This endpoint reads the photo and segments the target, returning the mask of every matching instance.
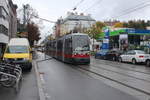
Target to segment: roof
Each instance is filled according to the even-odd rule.
[[[91,16],[78,15],[70,15],[64,19],[64,22],[69,20],[72,21],[76,21],[80,20],[87,21],[96,21],[92,18],[91,17]]]
[[[17,46],[17,45],[21,46],[19,45],[24,46],[29,46],[29,43],[27,39],[25,38],[13,38],[9,41],[8,45],[14,46],[13,45]]]

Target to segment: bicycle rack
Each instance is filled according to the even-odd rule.
[[[6,63],[0,63],[0,82],[1,86],[9,88],[14,88],[17,93],[19,89],[20,80],[21,82],[22,79],[22,70],[19,65],[12,64]]]

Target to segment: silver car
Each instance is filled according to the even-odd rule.
[[[147,58],[150,58],[150,55],[145,53],[144,51],[140,50],[130,50],[130,51],[123,53],[125,54],[120,55],[119,60],[121,62],[130,62],[134,64],[139,63],[145,63]]]

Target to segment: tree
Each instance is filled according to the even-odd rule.
[[[147,26],[150,26],[150,20],[147,21]]]
[[[129,28],[142,29],[146,29],[146,28],[148,25],[148,21],[146,22],[143,20],[131,20],[129,21],[124,23],[123,26]]]
[[[121,22],[119,22],[115,24],[114,27],[115,28],[122,28],[123,27],[123,23]]]
[[[31,47],[32,46],[34,45],[34,41],[36,41],[36,42],[41,39],[40,37],[40,33],[38,25],[36,25],[36,24],[32,22],[33,23],[29,23],[27,26],[28,34],[28,39],[30,43]]]
[[[97,21],[99,22],[95,22],[97,23],[91,27],[92,28],[85,33],[89,34],[89,36],[95,39],[98,39],[99,38],[101,33],[102,33],[102,28],[106,26],[105,25],[103,22]]]
[[[18,33],[23,33],[27,32],[27,36],[25,37],[27,37],[29,41],[31,46],[33,46],[34,42],[35,41],[39,42],[38,41],[40,38],[40,27],[42,23],[40,22],[42,21],[34,17],[38,17],[38,12],[34,9],[28,4],[25,5],[24,4],[22,9],[20,9],[20,12],[21,14],[19,14],[24,16],[20,16],[20,18],[18,24],[19,25],[18,28]],[[23,12],[22,14],[21,11]]]

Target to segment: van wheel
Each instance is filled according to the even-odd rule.
[[[32,69],[32,63],[30,63],[28,69],[26,69],[30,72]]]
[[[150,60],[147,60],[146,62],[146,66],[149,67],[150,67]]]
[[[136,64],[136,62],[137,64],[136,59],[132,59],[132,64]]]

